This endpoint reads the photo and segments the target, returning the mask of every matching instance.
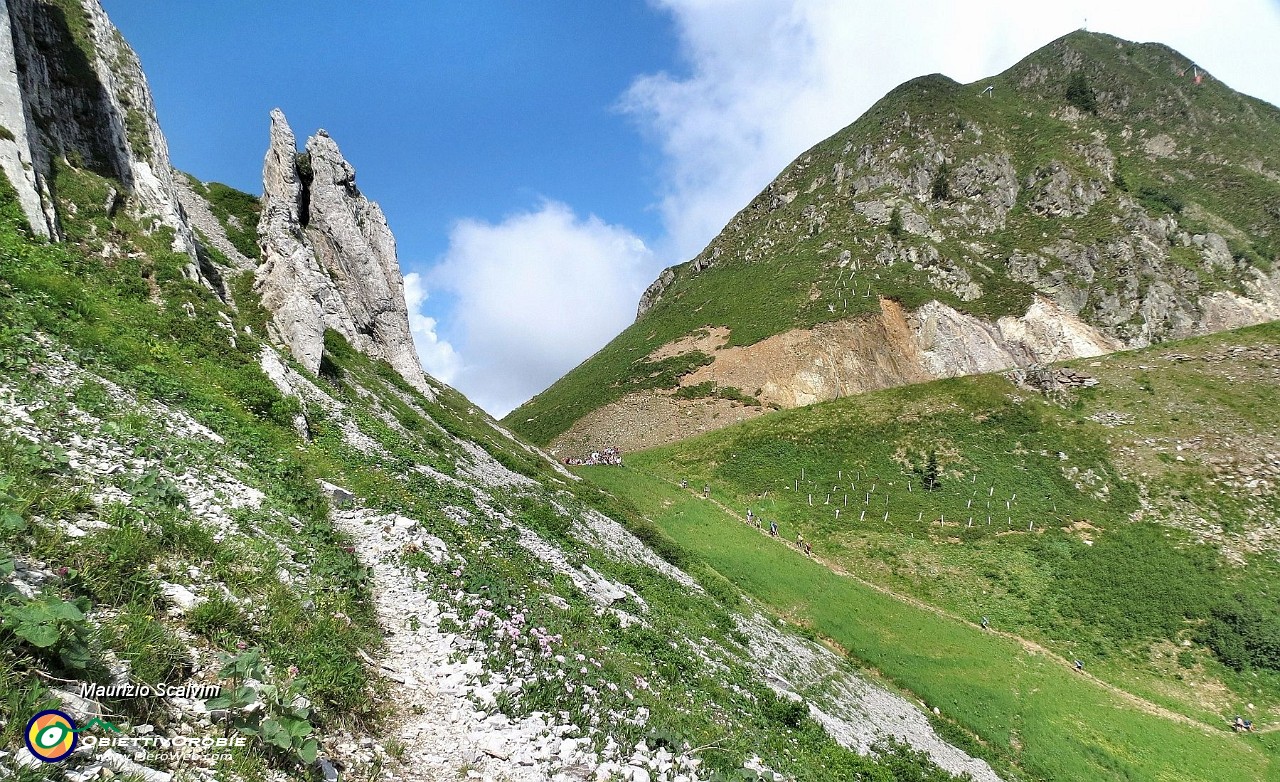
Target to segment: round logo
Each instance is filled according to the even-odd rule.
[[[71,717],[62,711],[54,710],[46,710],[38,713],[29,720],[24,738],[26,746],[34,756],[42,761],[50,763],[61,761],[70,755],[75,748],[78,740],[75,723]]]

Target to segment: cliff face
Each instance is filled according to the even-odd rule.
[[[111,237],[117,216],[127,215],[132,231],[170,236],[172,251],[188,257],[183,274],[215,291],[225,302],[231,299],[223,277],[256,268],[257,286],[272,317],[274,334],[312,372],[319,370],[325,328],[333,328],[359,351],[386,360],[417,389],[430,394],[413,347],[394,240],[380,208],[360,195],[353,170],[323,130],[309,140],[302,155],[282,113],[272,114],[271,145],[264,168],[265,196],[260,220],[262,265],[232,245],[198,182],[194,186],[173,169],[140,61],[96,0],[0,0],[0,168],[13,186],[32,233],[56,240],[73,237],[86,250],[111,259],[134,251]],[[64,223],[77,226],[74,235],[64,236]]]
[[[336,143],[322,130],[308,140],[302,154],[297,151],[296,138],[280,109],[271,113],[270,145],[264,163],[264,189],[259,230],[263,261],[257,271],[255,287],[271,315],[275,336],[288,346],[296,360],[313,372],[318,371],[323,352],[325,329],[333,329],[362,353],[385,360],[415,388],[431,396],[413,345],[394,240],[380,207],[363,196],[355,184],[355,170],[342,156]]]
[[[33,233],[57,239],[61,234],[56,188],[58,166],[90,171],[119,185],[116,195],[133,213],[173,230],[173,250],[190,255],[189,277],[201,278],[196,238],[180,206],[166,140],[157,123],[153,98],[137,57],[107,17],[98,0],[0,0],[0,124],[0,164],[16,190]]]

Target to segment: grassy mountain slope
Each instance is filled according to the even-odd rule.
[[[994,374],[904,387],[770,415],[664,448],[628,455],[626,470],[595,469],[591,479],[642,506],[663,530],[710,561],[735,583],[917,695],[1032,777],[1058,779],[1269,779],[1280,717],[1280,574],[1275,563],[1280,414],[1270,402],[1279,387],[1280,326],[1272,324],[1074,363],[1100,384],[1046,395]],[[741,520],[747,508],[780,525],[781,541],[773,540]],[[1255,720],[1268,733],[1238,736],[1227,728],[1235,713]],[[791,543],[800,535],[812,544],[818,563],[805,560]],[[709,502],[676,488],[681,480],[712,490]],[[937,465],[937,488],[926,490],[931,453]],[[1075,659],[1083,660],[1087,678],[1070,669]],[[987,616],[993,632],[976,627]]]
[[[890,744],[873,760],[837,744],[806,711],[767,687],[738,622],[758,614],[707,562],[684,553],[630,509],[569,475],[509,435],[452,389],[435,384],[433,400],[411,389],[387,364],[372,362],[330,334],[320,375],[310,375],[271,350],[248,276],[232,281],[234,306],[182,275],[187,258],[169,251],[169,237],[100,210],[102,178],[68,166],[58,180],[69,244],[31,240],[12,195],[0,191],[0,601],[0,746],[15,754],[25,722],[36,709],[69,703],[76,682],[223,685],[236,701],[200,706],[176,700],[105,698],[100,705],[125,732],[232,734],[231,719],[251,741],[230,759],[187,770],[202,779],[314,778],[316,755],[334,760],[348,779],[382,779],[385,768],[417,779],[492,771],[503,750],[462,756],[470,731],[498,731],[505,725],[561,725],[545,758],[529,760],[545,771],[646,762],[667,753],[666,776],[697,769],[698,779],[755,779],[744,763],[774,769],[793,779],[940,780],[950,778],[921,755]],[[446,692],[423,694],[378,666],[390,643],[402,654],[406,639],[447,646],[456,674],[438,674],[474,722],[433,724],[416,740],[400,730]],[[408,585],[404,614],[385,627],[374,610],[379,592]],[[68,766],[21,768],[9,753],[0,765],[19,780],[58,778]],[[692,577],[659,559],[633,535],[600,514],[618,517]],[[433,760],[419,747],[430,740],[447,741]],[[397,574],[395,585],[375,580],[384,567]],[[260,712],[237,711],[248,700],[262,704]],[[322,480],[348,491],[326,495]]]
[[[645,295],[649,310],[602,350],[506,418],[508,425],[537,443],[549,443],[587,413],[637,390],[675,388],[681,375],[715,357],[695,351],[660,362],[647,359],[657,348],[709,326],[729,328],[726,346],[748,345],[783,332],[878,311],[881,296],[914,308],[932,299],[987,320],[1023,313],[1037,291],[1126,343],[1137,344],[1190,334],[1204,313],[1202,298],[1223,291],[1245,292],[1257,272],[1270,272],[1280,250],[1275,238],[1280,230],[1280,109],[1235,92],[1210,76],[1197,86],[1189,60],[1159,44],[1133,44],[1104,35],[1076,32],[1050,44],[998,76],[964,86],[937,74],[910,81],[891,92],[851,125],[802,155],[731,221],[699,256],[673,269],[669,282]]]

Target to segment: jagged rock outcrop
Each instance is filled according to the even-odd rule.
[[[999,318],[994,324],[933,300],[910,312],[893,300],[882,299],[877,313],[820,324],[811,329],[794,329],[745,346],[726,346],[729,330],[711,330],[703,341],[679,340],[646,357],[650,361],[702,350],[712,360],[679,378],[682,389],[708,385],[736,389],[740,396],[759,403],[746,405],[715,397],[683,399],[673,394],[640,390],[587,414],[551,444],[554,453],[576,453],[596,442],[607,442],[628,450],[637,450],[713,430],[759,415],[771,407],[792,408],[907,384],[1102,355],[1123,348],[1120,343],[1045,297],[1037,297],[1023,316]]]
[[[646,289],[640,299],[637,309],[637,319],[643,317],[661,297],[665,290],[675,279],[675,272],[673,268],[666,268],[660,274]]]
[[[272,318],[273,335],[287,346],[295,359],[312,372],[318,371],[323,353],[325,329],[333,329],[358,350],[385,360],[416,389],[433,397],[419,363],[411,335],[394,238],[379,206],[364,197],[355,184],[355,170],[342,156],[336,143],[322,130],[308,140],[302,154],[297,151],[296,137],[278,108],[271,113],[270,144],[263,167],[264,189],[259,231],[263,260],[257,271],[255,286]]]
[[[55,194],[56,165],[86,169],[120,184],[110,209],[118,208],[117,198],[155,228],[167,227],[173,231],[173,250],[192,257],[186,273],[217,288],[216,275],[201,267],[196,238],[180,205],[165,137],[158,126],[151,92],[136,55],[110,21],[98,0],[81,0],[75,3],[46,0],[0,0],[0,125],[0,165],[16,191],[33,233],[57,239],[61,234]]]

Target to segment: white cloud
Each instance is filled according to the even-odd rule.
[[[443,382],[452,385],[461,369],[461,359],[450,343],[441,339],[438,334],[436,320],[422,313],[422,307],[428,296],[420,274],[415,272],[404,276],[404,296],[409,316],[411,331],[422,367],[429,374]]]
[[[430,272],[429,281],[456,298],[447,331],[467,359],[456,377],[456,386],[490,413],[499,417],[544,388],[593,353],[634,319],[636,304],[652,270],[652,255],[642,240],[625,228],[608,224],[594,216],[580,217],[564,204],[548,200],[532,211],[517,213],[495,224],[470,219],[457,222],[451,230],[449,247],[442,261]]]
[[[1232,87],[1280,104],[1280,89],[1272,76],[1280,70],[1280,5],[1271,0],[1227,0],[1208,5],[1190,0],[1121,3],[1077,0],[1050,4],[1005,0],[981,3],[959,3],[924,0],[856,4],[842,0],[659,0],[658,5],[673,16],[689,74],[682,78],[660,73],[637,78],[621,103],[658,144],[666,159],[660,206],[668,236],[661,246],[664,257],[682,262],[696,253],[794,157],[854,120],[892,87],[917,76],[938,71],[964,83],[999,72],[1039,47],[1088,21],[1091,29],[1142,41],[1159,40],[1195,59]]]

